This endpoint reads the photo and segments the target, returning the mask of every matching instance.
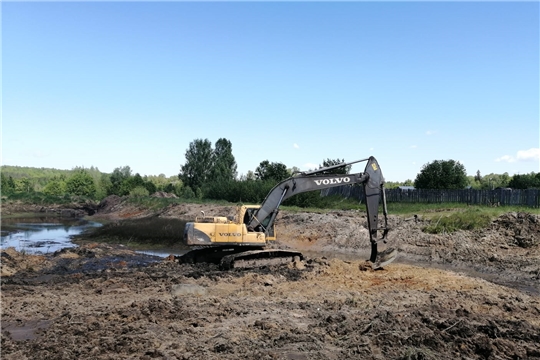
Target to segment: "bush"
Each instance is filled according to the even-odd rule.
[[[149,191],[143,186],[137,186],[130,191],[129,195],[135,197],[140,197],[149,196]]]
[[[54,196],[61,196],[67,193],[67,187],[65,181],[61,180],[53,180],[46,184],[46,185],[43,190],[43,193],[47,195]]]
[[[184,186],[176,193],[175,194],[179,197],[185,199],[192,199],[196,198],[196,194],[195,193],[189,186]]]

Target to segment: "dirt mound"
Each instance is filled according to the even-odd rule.
[[[30,255],[23,252],[19,252],[12,248],[8,248],[1,251],[0,256],[1,261],[0,264],[0,277],[10,276],[22,271],[26,271],[31,272],[39,270],[46,266],[50,263],[44,255]]]
[[[503,215],[494,221],[492,228],[497,231],[501,232],[504,236],[508,238],[509,245],[515,245],[524,248],[531,248],[540,244],[540,216],[532,214],[511,212]]]
[[[177,197],[174,193],[170,193],[162,191],[157,191],[151,195],[151,197],[166,198],[177,198]]]
[[[102,200],[99,204],[97,209],[98,213],[103,214],[111,213],[120,210],[120,208],[123,204],[123,202],[122,197],[121,197],[117,195],[110,195]]]

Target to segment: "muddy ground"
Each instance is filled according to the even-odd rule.
[[[432,235],[421,232],[428,220],[390,216],[391,238],[400,251],[396,261],[382,270],[372,271],[365,261],[369,244],[364,213],[352,211],[335,211],[325,214],[281,212],[277,220],[278,246],[299,249],[307,256],[303,264],[247,270],[220,271],[215,265],[187,265],[134,252],[122,245],[90,242],[46,256],[31,256],[8,250],[2,252],[1,305],[1,359],[326,359],[540,359],[540,216],[526,213],[508,213],[494,220],[488,229],[439,235]],[[211,205],[173,205],[157,214],[130,206],[113,197],[99,207],[92,217],[121,225],[121,219],[146,219],[150,214],[162,219],[190,219],[204,210],[207,215],[229,216],[235,209]]]

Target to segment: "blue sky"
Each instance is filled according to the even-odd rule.
[[[191,141],[208,138],[213,144],[220,138],[231,140],[240,175],[254,170],[263,159],[306,170],[315,168],[326,159],[356,160],[376,156],[387,181],[414,180],[424,164],[437,160],[460,160],[469,175],[496,173],[520,174],[540,171],[539,58],[539,2],[26,2],[4,2],[0,4],[2,19],[2,164],[63,169],[95,166],[105,173],[126,165],[140,175],[177,175]],[[353,167],[353,171],[363,171],[363,164]]]

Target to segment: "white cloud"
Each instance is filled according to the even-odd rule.
[[[496,159],[495,161],[498,162],[505,162],[512,163],[516,161],[516,159],[511,156],[507,155],[505,155],[501,157]]]
[[[540,159],[540,148],[532,148],[528,150],[522,150],[517,152],[517,157],[518,161],[521,160],[527,161],[531,160],[535,161],[533,160],[539,161]]]
[[[295,149],[299,149],[300,147],[298,144],[294,143],[293,146]]]
[[[505,162],[512,163],[520,161],[540,161],[540,148],[530,148],[532,149],[518,151],[516,156],[506,155],[500,157],[495,160],[497,162]]]
[[[411,145],[410,148],[413,149],[417,148],[417,145]]]
[[[435,130],[427,130],[426,133],[426,135],[430,136],[435,134],[438,132]]]

